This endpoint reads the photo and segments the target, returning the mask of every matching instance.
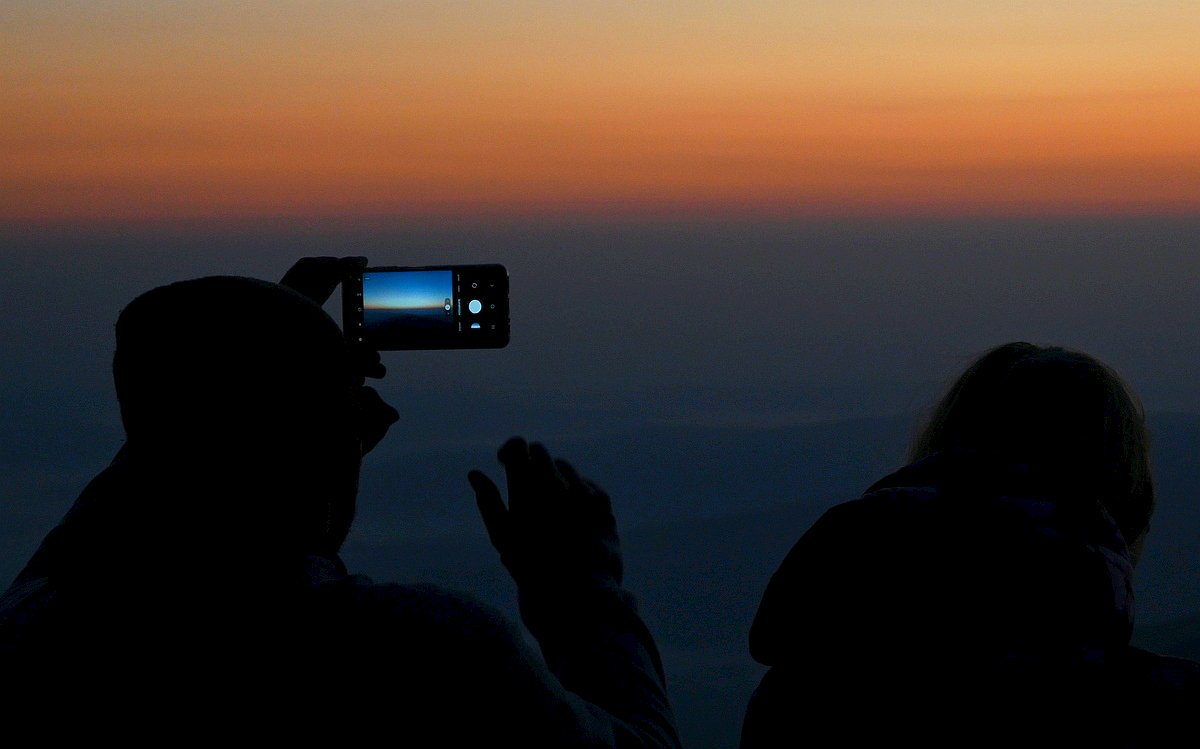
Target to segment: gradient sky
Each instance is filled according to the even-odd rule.
[[[177,3],[8,1],[1,12],[0,219],[33,220],[588,214],[862,215],[1196,214],[1200,207],[1200,10],[1193,0],[986,3],[970,1],[655,2],[399,2]]]
[[[414,271],[409,273],[397,274],[363,274],[364,306],[369,309],[441,309],[445,300],[449,300],[453,292],[453,279],[450,271]]]

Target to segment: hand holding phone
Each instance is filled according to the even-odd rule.
[[[348,342],[378,351],[395,350],[501,348],[507,345],[510,337],[508,272],[501,264],[364,267],[349,273],[343,280],[343,327]]]
[[[321,305],[325,305],[343,279],[367,266],[367,258],[356,256],[310,256],[300,258],[284,275],[279,284],[293,289]],[[368,378],[381,379],[387,374],[378,351],[361,346],[352,348],[353,361],[352,365],[354,373],[361,379]]]

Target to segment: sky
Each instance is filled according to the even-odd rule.
[[[608,489],[628,537],[705,518],[757,518],[764,508],[801,505],[807,518],[824,502],[850,497],[902,460],[906,427],[978,353],[1012,339],[1064,345],[1094,354],[1123,374],[1153,415],[1152,438],[1168,412],[1200,415],[1200,54],[1200,12],[1194,0],[1124,2],[832,0],[732,2],[170,2],[7,0],[0,5],[0,266],[0,582],[10,578],[123,439],[111,378],[113,323],[124,304],[151,287],[196,275],[235,274],[277,279],[302,255],[366,256],[376,266],[504,263],[511,279],[512,340],[504,350],[384,352],[388,376],[374,384],[402,417],[365,463],[359,515],[347,554],[353,569],[384,578],[428,570],[421,541],[463,538],[490,553],[464,474],[472,467],[495,471],[495,448],[512,433],[542,440]],[[743,628],[752,610],[728,611],[729,648],[703,669],[670,629],[692,621],[671,608],[657,620],[692,738],[706,736],[710,680],[747,668]],[[1196,610],[1194,544],[1183,525],[1152,535],[1141,610],[1164,620]],[[1165,430],[1166,516],[1194,518],[1196,430]],[[723,596],[740,585],[744,605],[790,544],[789,528],[771,527],[727,566]],[[631,552],[628,567],[647,587],[646,608],[689,603],[640,566],[647,559]],[[460,573],[476,557],[452,546],[460,571],[434,581],[471,584],[502,569]],[[756,674],[744,673],[723,704],[737,715]],[[725,599],[697,593],[698,609]]]
[[[1200,206],[1200,14],[1189,0],[982,3],[974,0],[761,2],[287,2],[61,2],[10,0],[0,12],[0,76],[6,93],[0,105],[0,220],[48,222],[341,217],[355,218],[536,217],[1039,215],[1193,215]]]
[[[608,2],[106,3],[10,1],[0,12],[0,293],[14,312],[0,319],[0,385],[12,463],[28,463],[27,441],[44,451],[26,486],[35,486],[62,454],[74,459],[62,496],[106,456],[120,433],[109,373],[113,323],[122,305],[147,288],[189,276],[229,273],[276,279],[302,255],[365,255],[375,265],[505,264],[512,284],[512,342],[503,351],[387,353],[391,376],[377,385],[406,415],[400,453],[416,445],[474,445],[484,461],[501,439],[518,431],[563,440],[650,425],[762,428],[920,411],[976,354],[1011,339],[1064,345],[1093,353],[1123,372],[1151,410],[1200,413],[1200,338],[1200,59],[1200,16],[1192,2],[1007,2]]]

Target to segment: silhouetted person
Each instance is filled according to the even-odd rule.
[[[89,484],[58,526],[52,530],[0,601],[0,630],[5,710],[50,735],[63,730],[98,738],[174,743],[189,736],[277,742],[374,741],[401,746],[678,746],[657,648],[622,583],[621,558],[612,509],[604,493],[536,443],[513,438],[498,452],[507,476],[508,504],[486,474],[469,472],[489,535],[517,584],[522,616],[545,658],[538,657],[519,629],[494,610],[465,596],[427,585],[382,584],[347,571],[337,555],[353,521],[361,457],[381,439],[398,415],[363,380],[384,375],[377,352],[352,357],[336,322],[321,308],[352,259],[307,258],[290,270],[281,284],[240,277],[207,277],[158,287],[134,299],[118,316],[113,371],[126,440],[116,459]]]
[[[743,749],[792,746],[1160,746],[1182,726],[1189,742],[1200,705],[1200,664],[1131,647],[1134,608],[1133,571],[1155,507],[1144,415],[1136,398],[1113,370],[1086,354],[1017,342],[994,348],[971,365],[942,398],[912,446],[910,464],[873,484],[862,497],[830,508],[802,535],[770,580],[750,632],[750,653],[769,668],[747,704],[741,743]]]

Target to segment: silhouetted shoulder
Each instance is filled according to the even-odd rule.
[[[332,626],[354,627],[362,644],[374,643],[378,647],[402,646],[406,651],[419,644],[428,652],[432,647],[453,648],[454,655],[465,649],[486,651],[497,646],[512,650],[520,635],[514,623],[493,607],[466,594],[430,584],[403,584],[391,582],[377,582],[365,575],[356,574],[318,584],[314,589],[315,605],[319,607],[319,616],[329,619]],[[405,632],[404,642],[393,635],[397,632]],[[442,650],[442,657],[450,657],[450,652]]]
[[[1107,742],[1136,747],[1145,735],[1144,720],[1175,721],[1181,714],[1180,699],[1196,699],[1198,664],[1137,651],[1129,646],[1133,617],[1132,567],[1119,529],[1097,503],[1069,498],[1050,501],[1036,490],[1037,482],[1023,467],[994,464],[968,452],[931,456],[881,479],[862,496],[828,509],[798,540],[770,580],[750,632],[752,657],[770,668],[747,705],[744,747],[773,746],[771,735],[794,737],[810,732],[816,720],[845,721],[855,704],[888,721],[854,726],[863,740],[875,740],[884,724],[930,738],[931,705],[992,725],[1002,715],[1004,725],[1018,736],[1040,727],[1042,738]],[[1094,719],[1097,709],[1114,717],[1107,724]],[[941,737],[952,744],[963,738],[952,734]]]
[[[316,584],[310,617],[329,640],[339,645],[322,653],[319,669],[327,680],[347,685],[338,700],[354,703],[346,708],[385,712],[406,726],[403,738],[445,745],[482,745],[506,736],[506,744],[535,747],[620,746],[613,729],[614,719],[563,687],[512,620],[493,607],[470,596],[434,585],[376,582],[364,575],[348,575]]]

